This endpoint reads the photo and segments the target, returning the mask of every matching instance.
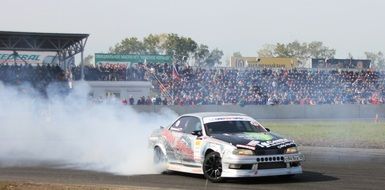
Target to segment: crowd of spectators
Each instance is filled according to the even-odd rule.
[[[131,66],[115,64],[106,64],[95,67],[84,67],[85,80],[122,81],[139,81],[148,80],[152,82],[154,92],[159,94],[154,97],[142,97],[136,100],[132,97],[122,100],[124,104],[133,105],[149,105],[153,104],[164,105],[224,105],[229,104],[250,105],[303,104],[385,104],[385,72],[381,71],[361,70],[329,70],[295,69],[265,69],[247,68],[243,69],[227,68],[204,68],[179,65],[175,67],[171,64],[156,64],[144,63]],[[77,67],[72,68],[72,74],[67,74],[58,66],[42,65],[32,66],[28,64],[0,64],[0,81],[6,84],[16,85],[25,82],[30,82],[33,87],[42,91],[52,82],[61,81],[66,81],[68,77],[74,80],[80,79],[81,68]]]
[[[63,82],[67,81],[67,77],[65,72],[57,65],[53,66],[49,65],[39,65],[33,66],[30,64],[10,64],[6,63],[4,64],[0,64],[0,80],[3,84],[8,85],[14,85],[29,84],[40,93],[45,94],[45,91],[48,85],[55,82]]]
[[[101,64],[103,65],[93,66],[85,66],[84,68],[84,72],[85,80],[96,81],[141,81],[145,80],[145,73],[144,65],[142,64],[136,64],[131,67],[132,66],[128,66],[125,64]],[[81,79],[81,67],[73,67],[72,70],[73,80],[77,80]]]
[[[170,68],[160,73],[158,69],[155,76],[162,82],[152,83],[161,91],[168,91],[168,94],[173,96],[173,103],[179,105],[203,105],[214,104],[218,105],[229,104],[251,105],[300,104],[379,104],[385,102],[385,91],[384,86],[385,72],[365,70],[359,71],[295,69],[250,69],[218,68],[214,69],[194,68],[188,67],[180,67],[178,76],[177,78]]]

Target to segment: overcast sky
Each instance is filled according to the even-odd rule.
[[[235,51],[239,51],[245,56],[255,56],[258,49],[267,43],[286,42],[297,40],[302,42],[321,41],[337,50],[337,57],[346,58],[349,52],[356,58],[364,58],[363,51],[385,51],[385,1],[379,0],[242,0],[32,0],[1,0],[0,30],[11,31],[60,32],[89,33],[90,37],[86,49],[86,53],[107,52],[109,48],[124,38],[133,36],[141,38],[151,33],[174,33],[190,37],[199,43],[207,44],[211,48],[218,48],[224,50],[226,57],[230,55]]]

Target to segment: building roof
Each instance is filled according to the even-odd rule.
[[[0,31],[0,50],[21,51],[53,51],[58,52],[70,48],[76,48],[73,46],[84,46],[85,44],[84,40],[88,38],[89,34],[60,33],[49,33],[27,32],[4,31]]]

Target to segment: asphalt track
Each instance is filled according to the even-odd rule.
[[[211,189],[215,190],[238,189],[344,189],[385,189],[385,150],[381,149],[359,149],[337,148],[303,147],[302,150],[306,157],[306,161],[303,165],[304,173],[292,178],[271,177],[240,179],[229,179],[226,183],[216,184],[208,182],[200,175],[192,175],[180,173],[146,175],[122,176],[104,173],[80,170],[66,169],[56,169],[46,166],[24,167],[0,167],[0,181],[24,181],[40,183],[80,184],[85,185],[123,187],[140,187],[144,189]]]

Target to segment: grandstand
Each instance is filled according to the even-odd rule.
[[[60,89],[59,91],[68,91],[70,79],[69,75],[66,71],[70,66],[66,60],[74,58],[72,57],[79,53],[81,54],[81,64],[83,67],[83,52],[89,35],[87,34],[46,33],[24,32],[18,32],[0,31],[0,50],[11,52],[6,56],[2,56],[3,61],[0,64],[0,80],[7,85],[17,85],[28,84],[30,85],[44,96],[46,95],[46,88],[51,84],[55,83]],[[36,55],[31,62],[31,58],[26,56],[20,56],[19,51],[28,52],[52,52],[57,53],[55,57],[51,58],[51,62],[58,59],[58,65],[52,65],[48,64],[40,65]],[[42,62],[47,60],[41,60]]]
[[[99,65],[96,67],[86,67],[85,72],[86,80],[109,81],[151,81],[155,95],[163,95],[163,99],[167,99],[168,105],[172,102],[177,105],[225,105],[229,104],[252,105],[273,105],[280,104],[284,105],[293,104],[307,104],[311,105],[320,104],[380,104],[384,103],[384,78],[385,74],[383,71],[361,70],[311,69],[301,69],[297,68],[289,69],[266,69],[251,68],[247,69],[225,68],[208,68],[192,67],[181,65],[178,68],[179,77],[177,80],[173,75],[172,64],[159,64],[148,63],[144,64],[139,64],[135,67],[124,67],[117,65],[113,66],[109,65]],[[79,68],[73,68],[75,78],[79,79]]]
[[[47,86],[53,83],[66,83],[86,79],[93,89],[91,93],[93,97],[102,98],[112,95],[126,103],[128,99],[134,98],[135,104],[194,105],[280,105],[297,104],[301,105],[340,104],[381,104],[385,103],[384,72],[367,69],[344,69],[331,68],[327,69],[281,68],[210,68],[192,67],[182,64],[174,64],[172,58],[165,56],[124,56],[125,59],[133,59],[144,62],[129,65],[110,63],[98,64],[94,66],[75,66],[70,68],[65,64],[65,60],[80,52],[83,58],[84,47],[87,40],[88,34],[64,34],[42,33],[0,32],[0,50],[7,50],[13,52],[14,64],[0,63],[0,81],[7,85],[17,85],[28,83],[44,95]],[[60,65],[34,65],[18,56],[17,51],[56,51]],[[154,58],[167,61],[164,63],[147,62],[146,58]],[[25,64],[17,64],[16,59],[22,60]],[[174,77],[177,72],[179,77]]]

